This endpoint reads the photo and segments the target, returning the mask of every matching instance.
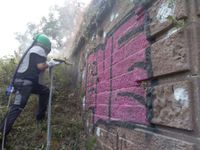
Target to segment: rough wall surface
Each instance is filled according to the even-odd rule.
[[[200,28],[199,20],[200,14],[200,0],[150,0],[146,1],[122,0],[116,0],[112,10],[104,16],[102,23],[98,26],[91,39],[85,43],[85,45],[81,52],[80,70],[82,70],[82,84],[85,95],[83,99],[83,108],[85,115],[86,128],[89,134],[94,134],[97,138],[97,145],[96,149],[127,150],[200,150],[200,111],[199,80],[200,74],[199,70],[200,66],[199,58]],[[98,34],[98,29],[102,31],[102,35]]]

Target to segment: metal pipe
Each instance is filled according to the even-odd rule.
[[[53,84],[53,72],[52,68],[49,68],[50,80],[50,92],[48,104],[48,113],[47,128],[47,143],[46,150],[50,150],[51,144],[51,106],[52,98]]]

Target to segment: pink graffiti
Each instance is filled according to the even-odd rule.
[[[139,9],[139,14],[135,15],[131,17],[124,23],[107,39],[106,44],[104,49],[100,48],[97,52],[90,55],[87,60],[87,71],[86,104],[88,108],[94,108],[94,122],[97,122],[98,120],[126,122],[130,122],[142,124],[148,124],[146,115],[147,111],[145,104],[146,95],[144,90],[139,83],[144,80],[148,78],[147,71],[144,66],[146,61],[146,50],[149,46],[144,30],[139,31],[130,37],[129,35],[140,27],[144,26],[144,13],[142,9]],[[119,43],[120,39],[123,42]],[[126,40],[126,36],[128,37]]]

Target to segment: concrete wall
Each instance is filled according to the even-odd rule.
[[[82,88],[85,93],[83,100],[83,107],[87,132],[96,136],[98,140],[96,149],[131,150],[200,150],[200,103],[199,86],[200,64],[199,60],[200,26],[199,22],[200,12],[200,0],[151,0],[147,1],[121,0],[117,0],[110,12],[105,15],[101,24],[99,24],[91,39],[86,42],[84,47],[81,52],[80,70],[82,71]],[[98,34],[100,30],[103,34]]]

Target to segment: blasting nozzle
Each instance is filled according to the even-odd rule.
[[[64,63],[68,65],[72,65],[74,64],[66,60],[58,59],[54,59],[52,60],[56,61],[60,63]]]

